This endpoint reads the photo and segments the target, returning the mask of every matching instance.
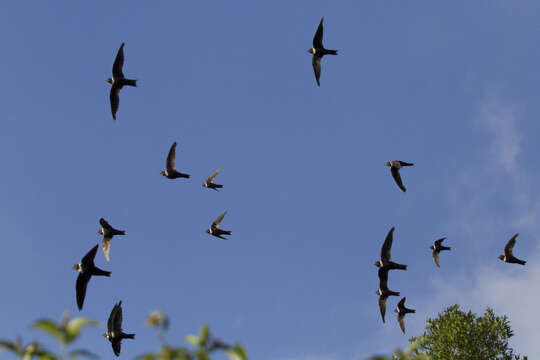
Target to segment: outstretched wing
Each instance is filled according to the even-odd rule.
[[[432,253],[433,258],[436,265],[436,266],[440,268],[439,259],[439,251],[434,250]]]
[[[119,86],[113,85],[112,87],[111,85],[110,95],[110,99],[111,111],[113,119],[116,120],[116,114],[119,107],[119,94],[121,89]]]
[[[212,224],[212,227],[216,227],[217,228],[227,213],[227,211],[226,211],[220,215]]]
[[[519,234],[517,233],[509,240],[504,249],[505,256],[508,258],[509,257],[513,257],[513,248],[516,242],[516,238],[517,238]]]
[[[111,225],[103,218],[100,218],[99,222],[100,224],[104,229],[111,230],[113,229]]]
[[[438,248],[438,246],[442,246],[442,242],[447,238],[445,237],[442,238],[435,241],[435,244]]]
[[[112,323],[114,331],[117,332],[121,331],[122,329],[123,314],[121,304],[122,306],[122,301],[118,301],[120,302],[115,306],[116,310],[113,316],[113,323]]]
[[[87,286],[91,276],[89,273],[79,273],[79,274],[76,281],[76,296],[77,304],[79,311],[82,310],[84,302]]]
[[[213,182],[214,179],[219,173],[222,169],[220,168],[214,172],[207,180],[206,182],[209,183]]]
[[[405,313],[399,313],[397,317],[398,322],[401,329],[404,334],[405,334],[405,322],[404,324]]]
[[[321,59],[323,58],[313,55],[312,60],[312,64],[316,80],[318,86],[320,86],[320,82],[321,66]]]
[[[323,39],[323,23],[324,17],[322,17],[319,25],[313,39],[313,47],[317,49],[322,49],[323,47],[322,43]]]
[[[388,233],[384,241],[383,245],[381,249],[381,260],[383,264],[384,265],[391,261],[391,249],[393,241],[393,233],[396,227],[392,227]]]
[[[386,304],[387,297],[385,296],[379,296],[379,302],[378,300],[381,315],[382,317],[383,323],[385,323]]]
[[[121,351],[121,339],[117,339],[113,341],[111,343],[113,351],[116,356],[119,356]]]
[[[391,173],[396,183],[403,192],[406,192],[406,189],[403,184],[402,181],[400,174],[399,169],[394,167],[391,167]]]
[[[122,70],[124,62],[124,54],[123,50],[124,46],[124,43],[122,43],[118,51],[113,65],[112,72],[113,76],[116,78],[123,78],[124,76]]]
[[[93,265],[94,263],[94,259],[96,255],[98,247],[97,243],[82,259],[82,261],[81,261],[83,265]]]
[[[167,172],[171,173],[175,171],[175,160],[176,156],[175,154],[176,144],[178,143],[174,142],[169,151],[166,162],[166,166]]]
[[[404,304],[406,300],[406,297],[403,297],[398,303],[397,307],[400,309],[404,309],[405,308]]]

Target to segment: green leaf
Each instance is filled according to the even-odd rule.
[[[80,350],[74,350],[69,352],[69,357],[72,358],[78,359],[80,357],[91,359],[97,359],[100,357],[95,354],[87,350],[83,349],[78,349]]]
[[[44,320],[39,320],[30,325],[30,327],[38,329],[45,332],[54,337],[62,344],[67,344],[64,332],[58,327],[54,321],[46,319],[42,319]]]
[[[229,348],[225,350],[227,354],[231,360],[243,360],[244,358],[240,355],[237,352],[234,348]]]
[[[198,346],[200,341],[198,336],[193,335],[188,335],[185,337],[185,341],[195,346]]]
[[[99,323],[95,321],[87,318],[78,317],[80,318],[75,318],[69,321],[67,324],[65,332],[66,332],[66,343],[68,344],[75,340],[79,336],[81,331],[83,327],[90,326],[95,326]]]
[[[246,360],[248,359],[247,354],[245,350],[240,343],[236,343],[234,348],[236,352],[240,357],[242,360]]]
[[[202,326],[200,330],[199,342],[199,346],[204,347],[206,348],[209,337],[209,326],[206,324]]]
[[[201,350],[199,351],[198,351],[197,355],[197,359],[200,360],[210,360],[209,356],[208,355],[205,351]]]

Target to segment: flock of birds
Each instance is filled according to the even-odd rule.
[[[379,267],[378,274],[380,285],[376,292],[379,296],[379,307],[383,322],[385,323],[386,303],[389,296],[400,296],[400,292],[389,290],[388,285],[388,275],[390,270],[407,270],[407,266],[393,262],[391,256],[394,227],[392,227],[386,237],[381,249],[380,260],[375,262],[375,266]],[[83,309],[88,284],[92,276],[110,276],[111,272],[100,269],[94,263],[99,245],[95,245],[82,259],[80,263],[74,265],[73,269],[79,272],[76,282],[76,299],[79,310]],[[119,106],[119,94],[124,86],[137,87],[137,81],[125,78],[122,70],[124,62],[124,43],[122,43],[117,53],[112,69],[112,77],[105,80],[111,84],[110,95],[110,103],[113,120],[116,120],[116,116]],[[122,329],[122,301],[119,301],[112,309],[107,324],[107,332],[102,335],[111,342],[113,351],[116,356],[120,355],[122,339],[134,339],[135,334],[124,333]],[[321,62],[324,55],[337,55],[337,50],[331,50],[325,49],[322,43],[323,37],[323,19],[322,17],[313,39],[313,47],[307,50],[312,55],[312,64],[317,85],[320,86]],[[111,241],[114,236],[125,235],[125,231],[116,229],[109,224],[105,219],[100,218],[99,222],[102,228],[97,233],[102,235],[102,249],[106,261],[110,262],[109,256]],[[166,161],[166,169],[160,174],[169,179],[190,178],[189,174],[182,173],[176,169],[176,142],[174,142],[169,151]],[[413,166],[415,164],[397,160],[393,160],[386,163],[390,168],[392,177],[397,185],[402,191],[406,192],[400,173],[400,168]],[[508,242],[504,249],[504,254],[498,257],[504,262],[525,265],[526,262],[517,258],[513,254],[513,250],[518,234],[515,234]],[[226,241],[225,235],[231,235],[231,231],[220,229],[219,225],[227,213],[226,211],[213,221],[206,233]],[[404,319],[406,314],[415,313],[415,309],[410,309],[405,306],[406,297],[402,297],[395,310],[400,328],[405,333]],[[441,251],[448,251],[452,248],[441,245],[445,238],[437,239],[430,247],[435,264],[440,268],[439,255]],[[224,185],[214,183],[214,179],[222,169],[220,168],[210,175],[201,186],[217,191]]]

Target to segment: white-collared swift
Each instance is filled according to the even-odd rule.
[[[102,227],[97,233],[103,235],[102,242],[102,249],[107,262],[110,262],[109,254],[110,248],[110,243],[112,239],[115,235],[125,235],[125,230],[118,230],[112,227],[104,218],[99,218],[99,222]]]
[[[168,154],[166,161],[166,169],[165,171],[161,171],[160,174],[168,178],[168,179],[185,178],[190,178],[190,176],[191,175],[182,173],[176,170],[175,162],[176,158],[176,147],[177,143],[175,142],[174,142],[171,147]]]
[[[307,52],[312,54],[312,64],[316,80],[318,86],[320,86],[321,64],[322,59],[324,55],[337,55],[337,50],[329,50],[324,48],[323,43],[323,25],[324,17],[322,17],[319,25],[313,39],[313,47],[307,50]]]
[[[92,276],[106,276],[110,278],[111,272],[102,270],[98,268],[94,265],[94,261],[98,248],[97,244],[82,258],[81,263],[73,265],[73,269],[79,272],[76,283],[76,297],[78,309],[82,310],[86,294],[87,286]]]
[[[107,326],[107,332],[101,335],[108,339],[111,343],[113,351],[116,356],[119,356],[121,351],[121,341],[124,339],[134,339],[136,334],[128,334],[123,332],[122,327],[123,316],[122,313],[122,301],[119,301],[113,308],[108,319]]]
[[[403,167],[409,166],[413,166],[414,164],[413,163],[409,163],[397,160],[387,161],[386,165],[390,167],[391,169],[391,173],[396,183],[400,189],[404,192],[406,192],[406,189],[402,182],[402,181],[399,170]]]
[[[124,86],[130,86],[137,87],[137,80],[129,79],[125,78],[122,70],[124,62],[124,54],[123,49],[125,44],[122,43],[117,53],[112,69],[112,77],[105,80],[111,84],[110,97],[110,103],[112,115],[113,119],[116,120],[116,115],[119,105],[119,94],[123,87]]]

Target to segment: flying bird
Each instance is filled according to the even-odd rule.
[[[398,322],[401,329],[404,334],[405,334],[405,326],[404,319],[406,314],[409,313],[413,313],[417,312],[413,309],[409,309],[404,306],[406,298],[404,296],[399,302],[396,309],[393,311],[398,314],[397,317]]]
[[[515,234],[508,242],[505,247],[504,250],[504,255],[500,255],[498,258],[503,261],[508,263],[512,263],[524,265],[526,264],[526,261],[516,258],[513,253],[513,249],[516,242],[516,238],[517,238],[519,234]]]
[[[404,192],[406,192],[406,189],[403,184],[402,181],[399,170],[403,167],[406,166],[412,166],[415,164],[396,160],[388,161],[388,162],[385,164],[391,168],[391,173],[396,183],[400,189]]]
[[[390,270],[397,269],[403,270],[407,270],[407,265],[398,264],[391,261],[391,250],[393,239],[393,233],[396,227],[392,227],[388,233],[382,246],[381,251],[380,260],[375,262],[374,265],[378,267],[386,267]]]
[[[80,310],[82,310],[85,297],[86,293],[87,286],[89,281],[92,276],[105,276],[109,277],[111,274],[111,272],[102,270],[98,268],[94,265],[94,260],[98,249],[98,245],[96,245],[82,258],[81,263],[73,265],[73,269],[79,272],[76,282],[76,296],[78,308]]]
[[[102,335],[110,341],[112,346],[113,351],[116,356],[120,356],[121,346],[121,341],[124,339],[134,339],[136,334],[127,334],[123,332],[122,327],[122,300],[113,307],[107,323],[107,332]]]
[[[206,233],[222,239],[226,240],[228,239],[222,236],[223,235],[231,235],[231,231],[228,231],[220,229],[219,226],[220,223],[223,219],[227,213],[226,211],[220,215],[211,225],[210,229],[206,229]]]
[[[102,249],[105,257],[108,262],[110,261],[109,256],[110,247],[110,243],[114,235],[125,235],[125,230],[120,230],[114,229],[104,218],[100,218],[99,222],[102,227],[97,233],[103,235],[102,242]]]
[[[119,105],[119,94],[124,85],[136,87],[137,80],[127,79],[124,76],[122,70],[124,62],[124,52],[123,54],[124,43],[122,43],[119,49],[114,62],[112,70],[112,78],[108,78],[106,81],[111,84],[110,97],[110,102],[112,115],[114,120],[116,120],[116,115]]]
[[[380,284],[379,288],[376,292],[377,295],[379,295],[379,300],[378,300],[380,312],[382,317],[383,323],[385,323],[386,303],[388,296],[399,296],[400,294],[399,292],[395,292],[388,289],[387,283],[388,279],[388,273],[389,269],[386,267],[381,267],[378,271],[379,281],[380,279]]]
[[[206,181],[206,182],[202,184],[203,187],[215,190],[215,191],[219,191],[216,189],[220,188],[223,188],[223,185],[219,184],[215,184],[213,181],[214,179],[219,173],[222,169],[220,168],[214,172]]]
[[[451,247],[447,247],[442,245],[442,243],[446,238],[447,237],[443,237],[443,238],[436,240],[433,245],[430,246],[430,249],[432,249],[432,255],[436,266],[440,268],[439,259],[439,253],[446,250],[447,251],[451,250]]]
[[[331,50],[325,49],[322,43],[323,41],[323,26],[324,16],[321,20],[313,39],[313,47],[306,52],[313,54],[312,59],[312,64],[316,80],[318,86],[320,86],[321,62],[323,56],[328,54],[333,55],[337,55],[337,50]]]
[[[177,171],[175,165],[176,153],[175,148],[176,150],[176,142],[174,142],[169,151],[166,161],[166,169],[165,171],[161,171],[160,174],[170,179],[183,178],[188,178],[191,176],[188,174],[184,174],[180,172]]]

